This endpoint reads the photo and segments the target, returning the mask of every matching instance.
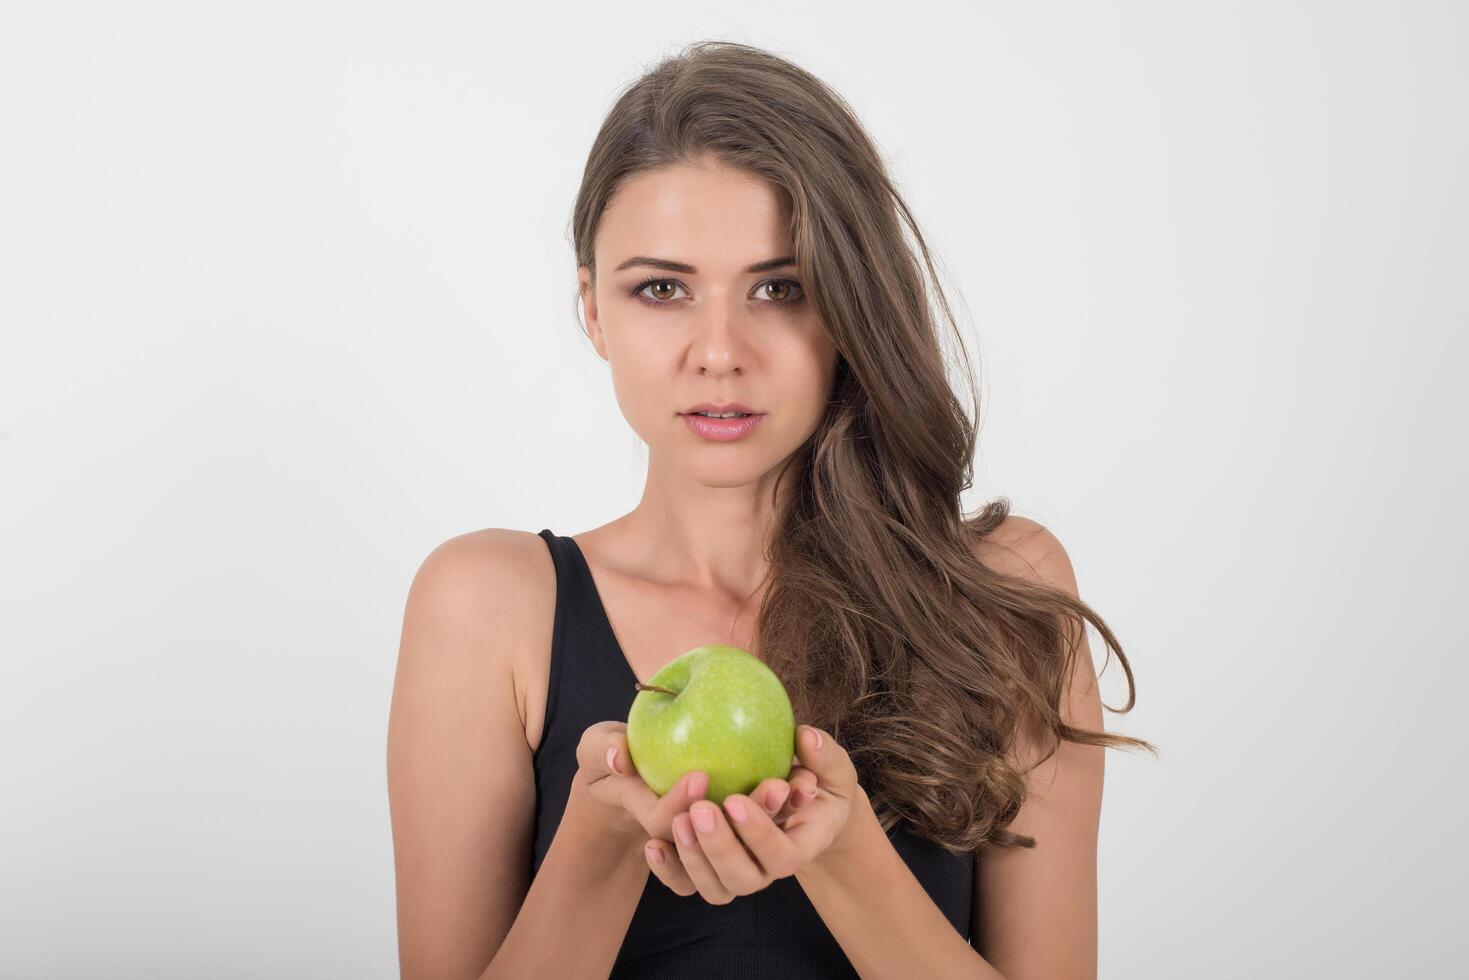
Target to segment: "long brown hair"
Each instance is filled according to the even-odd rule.
[[[980,405],[967,355],[958,359],[971,396],[968,414],[950,386],[935,321],[942,318],[965,349],[918,226],[890,179],[878,152],[846,102],[816,77],[768,51],[733,42],[703,40],[658,63],[622,91],[593,142],[573,213],[571,234],[578,264],[596,274],[593,245],[601,214],[620,183],[632,174],[712,159],[769,180],[785,200],[802,286],[839,352],[829,409],[812,437],[788,459],[776,483],[779,507],[765,550],[770,564],[756,631],[758,655],[785,681],[797,718],[827,730],[851,753],[885,831],[897,823],[953,851],[970,853],[985,845],[1034,847],[1036,839],[1006,830],[1025,797],[1024,776],[1009,759],[1022,732],[1049,731],[1049,759],[1062,741],[1154,749],[1141,739],[1071,727],[1060,716],[1062,700],[1086,622],[1092,624],[1122,664],[1130,691],[1124,713],[1136,703],[1131,667],[1111,630],[1088,605],[1063,590],[997,572],[977,559],[974,545],[1007,517],[1010,502],[1002,496],[966,519],[959,494],[970,487]]]

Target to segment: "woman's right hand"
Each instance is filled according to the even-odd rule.
[[[646,784],[633,764],[627,747],[625,722],[605,721],[590,725],[584,732],[577,749],[578,772],[573,777],[609,830],[633,837],[673,840],[672,821],[677,814],[687,811],[692,803],[703,798],[707,787],[707,774],[696,770],[683,774],[667,794],[660,797]],[[786,817],[798,807],[792,788],[806,788],[803,800],[815,797],[815,776],[803,768],[795,769],[791,782],[775,777],[764,780],[747,796],[763,805],[777,825],[783,825]]]

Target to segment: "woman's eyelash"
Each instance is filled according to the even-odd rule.
[[[642,291],[650,285],[660,283],[669,283],[682,286],[677,281],[660,277],[653,277],[644,280],[631,289],[631,295],[638,298],[651,305],[670,305],[671,301],[651,299],[642,295]],[[776,300],[769,300],[765,301],[777,305],[792,305],[804,298],[804,289],[798,281],[791,279],[777,278],[764,280],[756,286],[757,290],[773,283],[788,283],[800,291],[796,299]]]

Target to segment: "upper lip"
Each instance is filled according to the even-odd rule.
[[[739,403],[731,403],[723,405],[715,405],[711,403],[700,403],[685,410],[682,414],[690,414],[700,412],[705,412],[719,414],[734,412],[749,414],[761,414]]]

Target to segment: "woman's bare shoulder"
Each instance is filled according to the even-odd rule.
[[[446,540],[433,549],[428,558],[459,564],[461,573],[487,575],[512,573],[526,570],[526,563],[537,565],[536,559],[547,550],[544,541],[534,532],[498,527],[489,527],[460,534]]]
[[[527,678],[538,665],[537,652],[549,649],[556,590],[554,566],[544,540],[534,532],[497,527],[464,532],[439,544],[424,560],[414,582],[427,578],[440,603],[449,608],[470,627],[485,631],[485,655],[503,658],[502,665],[510,671],[523,728],[527,717]]]
[[[1017,515],[1009,515],[985,536],[974,538],[972,549],[977,558],[990,568],[1001,573],[1056,584],[1056,578],[1066,579],[1069,568],[1069,557],[1058,538],[1044,525],[1032,519]]]
[[[506,623],[506,615],[524,617],[527,603],[544,594],[547,584],[554,588],[554,570],[544,541],[535,532],[493,527],[463,533],[441,543],[425,558],[416,578],[432,577],[436,589],[447,593],[448,600],[461,603],[467,614],[482,613],[493,616],[498,623]]]

